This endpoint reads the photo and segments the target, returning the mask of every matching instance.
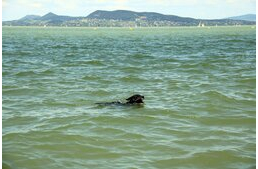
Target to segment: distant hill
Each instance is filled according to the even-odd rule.
[[[39,19],[42,20],[57,20],[61,18],[59,17],[63,17],[58,15],[57,15],[51,12],[50,12],[46,14]]]
[[[48,21],[48,23],[60,23],[72,20],[77,19],[77,17],[64,16],[53,14],[55,13],[50,12],[45,15],[37,19],[43,21]]]
[[[9,26],[74,26],[97,27],[148,27],[171,26],[196,26],[200,24],[208,26],[222,25],[226,26],[227,25],[253,25],[256,23],[252,21],[229,19],[216,19],[214,20],[196,19],[188,17],[182,17],[174,15],[166,15],[158,13],[152,12],[137,12],[124,10],[106,11],[98,10],[84,17],[75,17],[58,15],[50,12],[43,16],[33,15],[27,15],[19,20],[7,21],[3,21],[2,24],[4,26],[8,25]]]
[[[42,16],[36,15],[26,15],[26,16],[20,19],[21,20],[31,20],[38,19]]]
[[[236,16],[230,17],[226,19],[238,20],[253,21],[255,22],[256,20],[256,14],[245,14],[247,15]]]
[[[134,21],[137,19],[140,19],[152,21],[171,21],[190,22],[196,22],[196,19],[190,18],[186,18],[173,15],[164,15],[159,13],[151,12],[137,12],[124,10],[108,11],[106,11],[98,10],[94,12],[87,16],[87,18],[96,19],[105,19],[109,20],[111,19],[115,20]]]
[[[115,20],[124,20],[129,21],[136,20],[134,19],[138,16],[134,14],[136,13],[135,12],[129,11],[120,10],[114,11],[106,11],[98,10],[88,15],[87,18],[92,19],[103,19],[112,20],[110,19]]]

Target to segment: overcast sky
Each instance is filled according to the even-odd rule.
[[[207,19],[218,19],[233,16],[247,14],[256,14],[256,0],[2,0],[2,21],[19,19],[24,16],[29,14],[40,15],[44,15],[49,12],[52,12],[59,15],[80,16],[86,16],[92,12],[96,10],[130,10],[140,12],[146,11],[147,12],[157,12],[161,13],[189,17]]]

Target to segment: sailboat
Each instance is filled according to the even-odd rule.
[[[200,20],[198,27],[205,27],[204,23],[203,22],[202,24]]]

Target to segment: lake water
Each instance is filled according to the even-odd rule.
[[[89,168],[112,169],[116,168],[137,169],[175,168],[184,169],[205,169],[209,168],[228,169],[250,169],[256,167],[256,123],[256,35],[255,28],[246,25],[246,27],[176,28],[137,28],[133,29],[125,28],[59,28],[3,27],[2,58],[2,134],[3,168],[22,169],[79,169]],[[93,103],[119,100],[123,101],[130,96],[138,93],[145,96],[145,106],[99,106]]]

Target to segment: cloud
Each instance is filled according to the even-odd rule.
[[[241,0],[224,0],[229,4],[238,4],[242,5],[243,3],[243,1]],[[256,0],[245,0],[245,4],[251,4],[255,5],[256,4]]]
[[[35,3],[31,3],[30,6],[34,8],[42,8],[44,6],[40,3],[36,2]]]
[[[179,0],[150,0],[149,3],[154,5],[158,5],[167,6],[167,5],[172,6],[187,6],[194,5],[198,4],[198,0],[183,0],[185,1]]]
[[[2,6],[3,8],[8,6],[9,4],[7,0],[2,0]]]
[[[22,8],[25,9],[36,8],[40,8],[44,7],[44,2],[37,0],[32,1],[28,0],[18,0],[17,3],[12,4],[15,6],[19,5],[21,9]]]

